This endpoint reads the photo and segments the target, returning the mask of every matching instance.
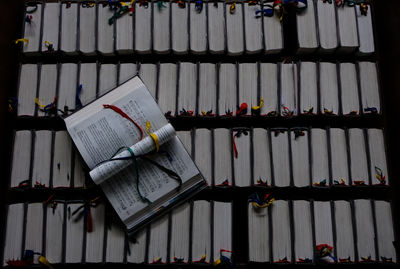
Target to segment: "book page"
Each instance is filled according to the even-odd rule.
[[[178,195],[192,187],[190,179],[201,177],[198,170],[182,144],[176,136],[173,128],[167,121],[144,84],[138,77],[134,77],[82,109],[65,119],[67,129],[79,151],[90,169],[94,168],[99,162],[111,159],[119,148],[135,145],[133,149],[136,155],[146,154],[154,147],[154,143],[145,131],[146,121],[151,121],[150,132],[155,133],[161,128],[167,129],[166,133],[158,135],[160,144],[160,153],[147,157],[162,166],[175,172],[182,180],[183,185],[177,192],[173,192],[179,185],[178,180],[175,180],[156,166],[141,158],[137,158],[138,174],[134,165],[122,164],[126,167],[101,184],[103,190],[109,200],[120,217],[127,224],[138,215],[145,219],[145,214],[153,214],[146,211],[149,204],[141,199],[141,195],[145,197],[152,202],[151,207],[157,207],[160,202],[168,204],[172,195]],[[144,130],[144,138],[141,142],[145,147],[135,147],[140,138],[140,132],[136,126],[119,114],[110,109],[103,109],[103,104],[113,104],[122,110]],[[109,163],[116,165],[117,161]],[[169,197],[162,197],[168,193]],[[109,170],[106,174],[110,177]],[[125,155],[131,155],[125,151]],[[140,195],[136,189],[139,188]],[[173,138],[168,140],[168,136]]]
[[[68,131],[87,165],[92,170],[99,162],[110,159],[120,147],[130,147],[140,140],[140,132],[138,128],[128,120],[112,110],[103,108],[103,104],[112,104],[119,108],[145,130],[146,120],[151,121],[151,133],[159,129],[168,123],[159,108],[144,85],[137,76],[92,103],[86,107],[73,114],[65,120]]]
[[[135,168],[132,164],[126,168],[101,184],[102,188],[108,199],[113,206],[115,210],[122,220],[126,220],[134,214],[147,207],[149,204],[142,200],[137,192],[137,180]],[[139,179],[139,189],[140,193],[154,204],[157,204],[157,200],[168,194],[179,186],[178,182],[155,166],[141,159],[137,160]],[[160,152],[168,152],[169,157],[165,154],[158,154],[151,157],[152,160],[169,169],[176,172],[181,178],[183,184],[181,191],[185,190],[186,182],[200,173],[199,172],[179,139],[176,136],[160,147]]]
[[[94,168],[90,173],[91,177],[96,184],[99,184],[121,171],[133,163],[133,160],[117,160],[110,162],[106,162]],[[149,135],[129,148],[134,152],[135,156],[141,156],[146,154],[154,150],[156,146],[154,142],[150,136]],[[159,144],[162,145],[176,135],[175,131],[171,124],[167,124],[155,132],[153,133],[159,138]],[[130,157],[131,153],[127,150],[125,150],[111,159],[125,158]]]

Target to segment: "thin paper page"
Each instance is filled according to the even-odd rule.
[[[336,238],[336,251],[338,259],[346,259],[350,258],[350,262],[355,260],[354,245],[354,241],[352,219],[352,214],[349,202],[345,201],[335,201],[334,204],[335,212]]]
[[[253,179],[255,185],[271,185],[272,180],[271,167],[271,161],[269,139],[267,130],[260,128],[254,128],[253,131],[253,155],[254,153],[253,160],[254,160],[253,167]]]
[[[332,225],[331,210],[331,206],[329,201],[314,201],[314,210],[315,232],[315,241],[316,245],[323,244],[327,244],[333,247],[333,236]]]
[[[349,130],[349,144],[350,148],[351,178],[353,184],[357,184],[357,181],[363,181],[365,185],[369,185],[368,166],[367,156],[366,151],[366,146],[365,142],[363,129],[353,128]]]
[[[339,110],[339,103],[338,84],[337,69],[336,64],[324,62],[325,63],[320,63],[320,103],[320,107],[321,113],[326,114],[338,114]]]
[[[80,22],[79,41],[79,47],[81,52],[87,54],[91,54],[95,53],[96,27],[96,10],[95,6],[88,5],[84,6],[83,3],[80,3],[80,16],[79,18]]]
[[[232,64],[225,63],[220,65],[219,72],[219,86],[218,107],[219,115],[226,115],[228,116],[232,114],[236,111],[237,103],[236,97],[237,95],[237,90],[236,79],[237,75],[236,70],[236,65]]]
[[[226,182],[230,185],[232,185],[232,159],[227,156],[232,156],[232,143],[230,129],[225,129],[219,128],[214,130],[214,148],[215,156],[214,163],[215,161],[214,178],[214,184],[217,186]]]
[[[65,131],[56,131],[55,134],[54,148],[53,157],[53,171],[52,186],[53,188],[62,187],[71,187],[71,158],[72,142],[67,132]]]
[[[299,92],[300,92],[299,96],[300,100],[300,113],[306,114],[309,113],[317,113],[318,107],[318,89],[317,68],[317,64],[312,62],[300,62],[300,87]]]
[[[163,63],[159,65],[158,80],[158,104],[160,108],[163,113],[168,113],[172,116],[175,116],[176,112],[176,101],[177,79],[177,68],[176,64]]]
[[[61,38],[60,50],[71,54],[77,52],[77,46],[78,24],[78,3],[74,3],[62,2],[61,5],[61,29],[60,36],[61,34],[60,40]]]
[[[344,184],[349,185],[348,168],[348,164],[347,147],[345,131],[343,129],[335,128],[331,128],[330,131],[331,156],[332,178],[333,182],[341,183],[342,178],[344,180]]]
[[[103,54],[110,54],[114,52],[114,24],[109,25],[109,18],[113,17],[114,12],[109,6],[105,6],[97,3],[97,23],[98,21],[97,30],[97,47],[99,52]]]
[[[260,75],[261,79],[260,92],[260,97],[264,99],[264,104],[261,110],[261,115],[268,115],[268,114],[272,116],[273,114],[278,112],[278,68],[277,64],[265,63],[260,63]]]
[[[171,263],[176,262],[181,260],[184,262],[188,262],[189,256],[189,235],[190,229],[189,231],[190,221],[190,203],[185,203],[172,211],[171,216],[171,233],[170,250],[170,254],[169,259]]]
[[[51,158],[52,150],[52,131],[45,130],[35,131],[35,140],[33,161],[32,178],[32,184],[38,183],[48,187],[50,183]]]
[[[134,31],[135,35],[135,51],[138,53],[148,53],[151,51],[152,43],[151,45],[152,39],[152,33],[151,29],[152,21],[152,13],[153,5],[149,4],[147,8],[139,3],[135,1],[135,27]],[[166,3],[163,4],[166,5]]]
[[[113,64],[101,64],[100,67],[99,77],[98,96],[102,96],[104,94],[108,92],[117,86],[117,65]]]
[[[167,259],[168,237],[168,225],[169,227],[168,214],[162,218],[151,223],[151,227],[150,232],[148,250],[148,263],[154,263],[159,260],[163,263],[166,263]]]
[[[255,5],[251,5],[247,2],[243,3],[244,13],[244,21],[245,37],[246,53],[251,54],[261,52],[263,44],[262,43],[262,21],[261,17],[255,17],[255,12],[261,7],[257,4]]]
[[[188,33],[188,17],[189,7],[182,8],[175,2],[171,2],[171,27],[172,49],[174,53],[179,54],[188,53],[188,40],[189,42]]]
[[[313,237],[312,220],[311,216],[310,201],[305,201],[300,200],[296,201],[293,201],[293,208],[294,230],[294,248],[296,256],[294,261],[299,262],[300,259],[306,260],[307,259],[313,260],[313,248],[314,250],[313,241]]]
[[[30,14],[32,18],[30,23],[24,20],[24,38],[28,39],[30,41],[28,42],[23,44],[23,52],[27,53],[34,52],[38,52],[39,50],[41,39],[40,41],[40,36],[42,21],[41,19],[42,15],[42,5],[41,3],[37,3],[37,8],[34,12]],[[25,10],[27,9],[25,6]]]
[[[140,64],[139,75],[143,82],[144,83],[154,99],[156,98],[156,94],[157,76],[157,65],[153,64]]]
[[[8,211],[6,225],[6,229],[4,247],[3,262],[3,266],[6,266],[6,262],[10,260],[17,260],[21,258],[21,253],[23,237],[24,221],[23,223],[24,211],[24,203],[19,203],[17,204],[12,204],[8,206]]]
[[[280,114],[283,116],[291,116],[297,114],[297,92],[294,90],[297,89],[297,76],[296,78],[297,70],[297,66],[294,62],[289,64],[280,64],[281,71],[280,69],[281,78],[280,76],[281,83],[280,110]]]
[[[310,185],[309,152],[309,145],[308,141],[309,137],[309,132],[306,130],[297,129],[299,130],[291,130],[290,136],[291,142],[291,147],[292,165],[294,186],[299,187],[304,187]],[[300,132],[300,135],[295,133]]]
[[[111,162],[106,162],[96,167],[90,171],[90,175],[93,180],[96,184],[100,184],[109,178],[118,173],[133,163],[133,160],[118,160]],[[156,146],[153,140],[149,135],[142,140],[136,143],[130,147],[131,151],[134,152],[135,156],[142,156],[156,149]],[[159,145],[161,146],[175,136],[175,131],[171,124],[167,124],[153,133],[159,140]],[[112,159],[126,158],[131,156],[130,151],[126,150],[113,157]]]
[[[272,205],[272,226],[273,234],[272,238],[273,256],[273,262],[277,262],[286,258],[289,262],[291,259],[291,234],[290,227],[289,206],[288,201],[280,200],[276,200]]]
[[[179,69],[179,73],[178,98],[178,107],[179,115],[187,116],[192,115],[196,115],[196,110],[197,88],[197,65],[192,63],[180,63]]]
[[[354,200],[355,213],[355,217],[357,232],[357,238],[356,243],[357,241],[358,257],[359,261],[362,261],[362,258],[368,258],[370,255],[372,260],[376,260],[375,249],[375,238],[376,236],[374,231],[373,218],[371,204],[370,200]]]
[[[11,178],[10,187],[18,187],[21,181],[29,180],[30,168],[31,149],[32,139],[31,131],[22,130],[15,132],[12,159],[12,163]]]
[[[125,82],[135,76],[137,71],[137,65],[133,63],[120,63],[119,66],[119,70],[118,85],[119,85]]]
[[[379,84],[377,71],[376,64],[372,62],[359,62],[359,77],[361,89],[362,107],[365,113],[370,113],[365,109],[372,108],[376,108],[376,113],[381,113],[380,103],[379,88]]]
[[[312,138],[311,136],[312,159],[311,164],[312,162],[312,180],[313,184],[317,183],[321,184],[325,179],[328,186],[329,184],[329,167],[328,158],[327,137],[326,130],[322,129],[314,128],[311,131]]]
[[[227,3],[225,6],[226,15],[226,27],[227,47],[227,51],[229,55],[241,55],[244,51],[244,43],[243,14],[243,10],[242,3],[238,2],[235,5],[235,10],[233,14],[230,11],[230,7],[231,3]]]
[[[227,250],[232,251],[232,204],[223,202],[214,202],[214,241],[213,239],[214,247],[214,254],[213,252],[214,262],[220,258],[220,250],[223,249]],[[224,253],[225,256],[227,253]]]
[[[211,53],[223,53],[225,49],[225,14],[224,16],[225,11],[223,2],[216,2],[216,6],[212,3],[207,2],[208,8],[208,17],[207,15],[208,23],[208,33],[209,49]]]
[[[98,263],[103,261],[103,248],[104,240],[105,218],[105,206],[102,204],[100,204],[95,207],[90,208],[92,218],[94,227],[92,232],[86,232],[86,256],[85,261],[91,263]]]
[[[370,54],[374,52],[375,51],[374,42],[373,26],[372,25],[371,6],[367,4],[366,4],[368,8],[367,14],[365,15],[361,14],[361,10],[358,8],[356,8],[356,14],[358,30],[359,44],[360,42],[359,52],[362,54]]]
[[[75,152],[74,161],[74,183],[73,187],[76,188],[84,187],[85,185],[85,172],[83,166],[84,168],[84,162],[79,153],[77,152]]]
[[[268,208],[255,209],[250,202],[248,205],[248,221],[249,255],[249,261],[258,262],[270,262],[270,242],[269,233],[270,227],[269,223]]]
[[[283,31],[282,24],[280,21],[279,17],[277,16],[268,17],[264,16],[263,20],[264,28],[264,36],[265,50],[265,54],[270,54],[279,53],[283,48]]]
[[[207,36],[207,17],[206,6],[209,3],[201,3],[202,9],[200,12],[196,11],[196,3],[190,3],[190,29],[189,33],[190,43],[190,48],[191,52],[196,53],[206,53],[208,37]]]
[[[170,49],[170,3],[165,1],[164,7],[160,9],[156,8],[153,9],[153,48],[156,53],[167,53]]]
[[[298,43],[300,51],[303,50],[312,50],[317,48],[318,44],[316,26],[316,17],[315,13],[314,0],[307,1],[308,7],[298,12],[296,17],[297,23],[297,29]]]
[[[57,86],[57,64],[45,64],[41,66],[40,81],[39,91],[38,98],[40,105],[45,106],[50,104],[55,101]],[[39,116],[48,116],[48,112],[46,112],[37,106],[38,107],[37,114]]]
[[[21,116],[25,115],[32,116],[34,115],[36,105],[34,101],[36,96],[37,83],[38,75],[38,64],[22,64],[20,70],[19,82],[18,95],[18,107],[17,116]]]
[[[274,185],[278,187],[287,187],[291,185],[290,178],[290,164],[289,151],[290,153],[288,134],[287,130],[273,130],[271,135],[272,151],[272,155],[274,167]]]
[[[237,156],[234,155],[234,170],[235,186],[239,187],[243,187],[250,186],[251,182],[251,167],[250,158],[251,150],[250,135],[251,137],[250,131],[246,131],[249,133],[247,135],[243,133],[239,136],[236,135],[238,131],[233,131],[233,136],[237,150]],[[224,157],[227,158],[228,156]]]
[[[66,263],[80,263],[82,260],[83,237],[84,227],[84,218],[78,214],[73,215],[72,217],[72,213],[77,209],[83,205],[83,203],[71,203],[67,205],[66,233],[65,254],[65,259]]]
[[[147,227],[146,227],[137,232],[135,237],[136,241],[137,242],[133,243],[129,240],[128,241],[130,252],[127,253],[127,262],[130,263],[141,263],[145,262],[146,245]]]
[[[120,108],[139,124],[143,129],[146,125],[146,120],[150,121],[152,130],[156,130],[167,124],[166,120],[146,88],[137,76],[131,80],[123,84],[117,89],[92,103],[89,110],[83,109],[76,113],[65,119],[68,130],[76,146],[91,170],[96,164],[113,156],[118,148],[125,146],[133,146],[139,139],[140,132],[137,127],[117,113],[110,109],[104,109],[102,104],[112,104]],[[145,119],[144,115],[148,115]]]
[[[27,219],[25,231],[25,244],[24,249],[28,249],[37,252],[42,253],[42,243],[43,235],[42,237],[43,221],[43,203],[28,203],[27,215],[26,217]]]
[[[177,131],[176,133],[179,139],[183,144],[185,148],[189,155],[193,154],[192,153],[192,138],[191,131]]]
[[[205,116],[211,116],[215,115],[216,111],[217,103],[217,82],[216,65],[209,63],[201,63],[199,66],[199,80],[198,99],[199,97],[198,106],[198,114]]]
[[[337,7],[337,19],[340,42],[341,47],[349,47],[353,49],[359,46],[358,37],[356,15],[355,9],[360,7],[355,7],[353,6],[351,7],[346,5],[342,7]]]
[[[60,11],[60,3],[48,3],[50,2],[44,4],[43,24],[42,27],[42,44],[41,51],[47,51],[58,50],[59,25]]]
[[[246,63],[240,63],[239,66],[239,106],[243,103],[247,103],[248,107],[246,115],[251,115],[251,106],[258,106],[258,83],[258,65],[255,63],[248,64]]]
[[[75,108],[75,104],[77,91],[77,82],[78,68],[77,64],[60,64],[60,71],[59,86],[57,104],[57,108],[65,113],[69,114],[68,110],[72,110]],[[57,113],[61,114],[60,112]]]
[[[212,182],[212,156],[211,131],[207,129],[196,129],[195,134],[195,160],[196,164],[199,168],[199,169],[206,180],[208,185],[211,186]]]
[[[102,184],[104,192],[120,218],[128,224],[128,229],[131,228],[129,217],[146,207],[148,203],[144,202],[139,196],[136,189],[136,173],[133,166],[130,166]],[[173,179],[165,173],[160,173],[159,169],[153,165],[142,160],[138,160],[138,173],[140,176],[140,181],[139,188],[142,195],[152,202],[156,202],[169,193],[178,187],[178,181]],[[185,189],[185,183],[200,173],[190,158],[190,157],[176,136],[159,148],[163,152],[168,152],[171,159],[164,155],[157,155],[151,158],[161,165],[175,172],[181,177],[183,184],[182,189]]]
[[[134,52],[133,51],[133,43],[134,39],[133,28],[133,20],[132,15],[127,12],[114,22],[116,25],[116,31],[115,35],[116,39],[116,50],[120,53],[125,53],[125,54]],[[127,6],[131,3],[129,2],[124,2]]]
[[[338,44],[336,26],[335,8],[335,4],[325,3],[321,0],[317,0],[317,4],[318,20],[319,31],[320,45],[322,49],[327,50],[332,50],[336,48]]]
[[[351,63],[340,63],[340,82],[341,86],[342,108],[342,113],[345,115],[352,114],[356,114],[356,115],[360,113],[359,108],[358,88],[357,79],[356,66]]]
[[[210,202],[200,200],[202,201],[195,201],[193,204],[193,216],[192,241],[192,263],[201,262],[201,259],[205,256],[205,262],[210,262],[211,252],[211,209]]]
[[[79,96],[83,106],[87,104],[96,98],[97,74],[97,64],[95,63],[81,63],[80,66],[79,85],[82,85],[82,90]]]
[[[121,227],[116,223],[111,223],[111,224],[107,231],[107,237],[106,258],[106,262],[122,263],[124,259],[125,237],[125,233],[122,227]]]
[[[47,213],[46,220],[47,218],[46,229],[46,238],[45,242],[46,246],[46,258],[53,263],[61,263],[62,260],[63,248],[62,242],[64,222],[64,203],[58,203],[54,209],[48,205],[46,209]]]
[[[393,223],[391,207],[389,202],[383,201],[374,201],[375,209],[375,216],[376,220],[378,248],[381,261],[383,261],[382,257],[389,259],[396,263],[396,253],[393,242],[395,241],[394,233],[393,228]]]
[[[371,169],[372,183],[375,184],[388,184],[389,180],[389,174],[387,166],[385,148],[383,129],[368,129],[369,154],[371,160],[370,171]],[[381,180],[378,180],[380,176]]]

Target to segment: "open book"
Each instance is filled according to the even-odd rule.
[[[134,232],[149,221],[152,216],[161,214],[178,203],[182,202],[202,189],[205,185],[204,179],[177,136],[173,127],[168,122],[148,90],[139,77],[134,77],[71,115],[65,119],[66,127],[76,146],[90,170],[90,175],[94,182],[102,187],[105,194],[130,233]],[[103,108],[105,104],[117,107],[131,119],[136,122],[138,126],[114,110]],[[157,138],[160,148],[156,153],[156,142]],[[146,131],[149,122],[152,126]],[[124,160],[110,160],[111,158]]]

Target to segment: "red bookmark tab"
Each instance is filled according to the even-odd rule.
[[[143,131],[141,127],[140,127],[138,123],[137,123],[131,118],[123,111],[119,108],[113,105],[105,104],[103,104],[104,109],[105,108],[109,108],[111,109],[134,124],[140,131],[140,139],[138,140],[142,140],[143,136]]]

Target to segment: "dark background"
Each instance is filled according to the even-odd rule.
[[[400,127],[400,8],[400,0],[373,0],[374,11],[373,16],[375,26],[376,52],[374,59],[379,62],[381,96],[383,105],[383,122],[379,121],[378,125],[384,124],[385,131],[390,183],[393,190],[384,190],[384,198],[393,199],[393,213],[395,232],[395,246],[399,255],[400,215],[400,165],[397,158],[400,153],[399,131]],[[21,47],[16,45],[14,41],[19,38],[22,27],[24,6],[24,0],[0,0],[0,9],[3,13],[0,17],[0,129],[1,160],[0,165],[1,176],[0,185],[0,251],[3,247],[5,220],[5,209],[6,199],[14,199],[7,192],[10,167],[10,155],[12,140],[12,131],[15,122],[12,115],[7,112],[8,106],[8,97],[13,95],[16,91],[18,78],[18,67],[22,57],[20,53]],[[371,264],[363,266],[373,268],[391,266],[393,265]],[[305,267],[296,265],[279,265],[273,264],[268,266],[276,267],[280,266],[289,267]],[[344,267],[349,266],[355,269],[355,265],[329,265],[325,267]],[[248,62],[252,57],[238,58],[232,58],[233,61],[243,59]],[[367,118],[360,122],[361,126],[369,125]],[[244,236],[237,233],[238,229],[234,227],[234,234],[240,238]],[[181,129],[185,125],[185,121],[177,122]],[[199,122],[199,126],[211,123]],[[102,267],[115,267],[111,265],[102,265]],[[27,120],[22,123],[28,124],[32,120]],[[172,61],[176,61],[175,57],[170,56]],[[73,267],[82,267],[86,265],[77,265]],[[234,125],[242,123],[238,120]],[[353,125],[358,125],[355,119]],[[125,268],[129,265],[120,265]],[[60,126],[60,121],[55,125]],[[330,60],[336,60],[333,56]],[[377,119],[371,119],[372,123]],[[232,192],[229,196],[235,196]],[[239,267],[246,267],[245,264]],[[168,61],[169,56],[165,56]],[[191,61],[196,60],[191,57]],[[167,267],[177,267],[171,265]],[[131,58],[136,61],[135,57]]]

